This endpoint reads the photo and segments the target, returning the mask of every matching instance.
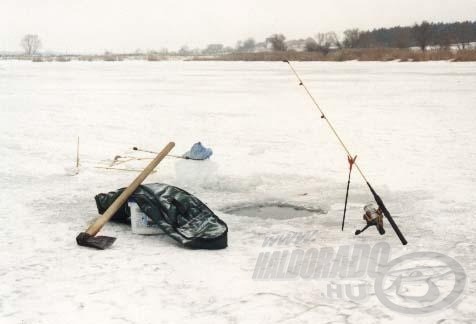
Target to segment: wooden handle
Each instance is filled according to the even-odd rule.
[[[145,179],[173,148],[176,144],[173,142],[169,142],[162,150],[137,177],[119,196],[109,207],[85,232],[91,235],[95,236],[100,230],[127,200]]]

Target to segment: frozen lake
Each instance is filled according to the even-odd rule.
[[[293,63],[296,69],[354,154],[370,182],[381,195],[410,244],[403,248],[387,222],[385,237],[372,230],[354,237],[354,229],[362,227],[362,206],[372,198],[357,172],[353,173],[345,232],[340,229],[348,166],[345,154],[285,63],[206,62],[145,62],[141,61],[42,63],[0,60],[0,219],[2,223],[0,230],[0,316],[2,323],[55,323],[69,319],[68,323],[103,322],[119,323],[200,322],[275,322],[420,323],[468,323],[474,320],[476,224],[474,220],[476,179],[476,64],[440,62],[414,63],[383,62]],[[409,317],[383,307],[373,294],[357,307],[354,301],[321,299],[326,283],[310,280],[278,281],[253,281],[253,270],[265,236],[317,230],[319,234],[306,247],[336,247],[350,244],[388,242],[395,256],[418,251],[437,251],[456,259],[466,270],[469,282],[461,299],[449,308],[423,317]],[[119,238],[110,250],[98,252],[76,246],[75,237],[96,214],[94,195],[128,185],[137,173],[94,168],[119,154],[129,154],[133,146],[159,151],[168,141],[176,141],[175,154],[182,154],[197,140],[215,150],[211,160],[203,162],[166,159],[146,182],[164,182],[184,188],[206,202],[229,226],[229,248],[219,251],[193,251],[182,249],[166,237],[135,237],[125,225],[108,224],[102,232]],[[250,217],[221,212],[242,206],[271,204],[287,204],[326,212],[304,217]],[[80,139],[81,172],[69,177],[64,169],[74,167],[77,135]],[[145,166],[144,161],[130,167]]]

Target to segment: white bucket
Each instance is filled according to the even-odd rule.
[[[151,235],[163,233],[163,231],[142,211],[136,201],[132,200],[128,200],[128,205],[130,209],[131,219],[131,224],[133,234]]]

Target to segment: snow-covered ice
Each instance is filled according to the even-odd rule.
[[[356,171],[353,176],[345,231],[340,229],[348,166],[346,156],[285,63],[206,62],[67,62],[36,63],[0,60],[0,323],[178,323],[187,321],[205,323],[322,323],[326,322],[371,323],[469,323],[475,321],[475,249],[476,227],[474,220],[476,181],[476,65],[472,63],[400,63],[396,62],[294,63],[296,68],[354,154],[370,182],[381,195],[410,243],[403,248],[387,222],[387,235],[379,236],[375,230],[354,237],[353,230],[362,227],[361,207],[372,198]],[[463,264],[469,280],[463,296],[453,306],[433,314],[417,317],[400,314],[384,307],[373,294],[361,305],[349,300],[330,300],[321,298],[322,283],[311,280],[277,281],[253,281],[253,270],[266,235],[318,230],[311,247],[335,247],[348,244],[390,242],[395,256],[416,251],[434,251],[446,254]],[[197,140],[214,149],[214,155],[207,161],[164,160],[146,182],[163,182],[183,187],[208,204],[229,226],[229,248],[218,251],[187,251],[165,236],[134,236],[127,226],[108,223],[101,233],[119,238],[111,249],[102,252],[76,246],[75,237],[96,216],[94,194],[128,185],[137,173],[94,168],[103,160],[111,160],[120,153],[150,156],[129,150],[134,146],[159,151],[170,139],[177,143],[173,153],[182,154]],[[252,217],[222,212],[241,206],[263,205],[271,202],[327,211],[310,216],[285,219]],[[75,167],[76,137],[80,136],[81,169],[76,176],[67,175]],[[129,164],[130,168],[144,166],[144,161]]]

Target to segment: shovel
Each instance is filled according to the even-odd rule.
[[[136,178],[115,200],[103,214],[97,218],[95,222],[84,232],[82,232],[76,237],[77,245],[89,247],[103,250],[111,246],[117,238],[105,236],[95,236],[101,229],[134,192],[145,179],[171,150],[176,144],[170,141],[162,150]]]

